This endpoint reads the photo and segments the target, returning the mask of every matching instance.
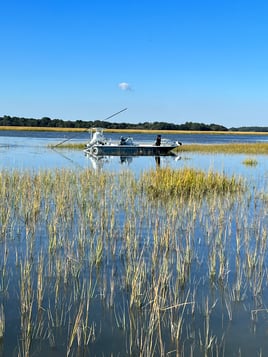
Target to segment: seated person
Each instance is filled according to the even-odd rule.
[[[125,137],[121,136],[120,139],[120,145],[125,145],[127,140]]]

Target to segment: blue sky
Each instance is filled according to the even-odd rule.
[[[112,1],[104,0],[1,0],[0,5],[0,116],[5,115],[39,118],[46,116],[68,120],[100,120],[126,107],[127,111],[112,119],[117,122],[145,122],[164,121],[179,124],[188,121],[220,124],[227,127],[250,126],[268,126],[268,3],[264,1],[233,1],[127,0]]]

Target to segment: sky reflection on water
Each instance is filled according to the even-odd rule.
[[[243,164],[244,159],[254,155],[234,154],[235,155],[216,154],[183,153],[177,157],[161,157],[160,162],[154,157],[132,157],[134,158],[107,157],[96,160],[85,155],[82,150],[56,149],[49,148],[48,145],[57,144],[67,138],[72,138],[72,142],[86,142],[88,137],[88,133],[38,132],[8,131],[0,131],[0,169],[39,170],[62,168],[77,169],[92,168],[96,170],[102,170],[114,172],[130,169],[138,176],[143,170],[154,169],[160,165],[162,167],[168,166],[172,168],[177,169],[184,167],[192,167],[204,170],[214,170],[230,175],[234,174],[256,179],[265,176],[268,170],[268,163],[266,155],[259,155],[255,156],[258,163],[254,168]],[[197,135],[183,134],[179,139],[184,143],[196,142],[201,143],[246,142],[267,141],[268,137],[264,135]],[[154,140],[155,134],[133,134],[134,140],[143,138],[145,140]],[[177,135],[164,135],[169,138],[178,139]],[[111,135],[113,139],[121,137],[119,133]]]

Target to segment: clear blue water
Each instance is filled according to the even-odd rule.
[[[137,174],[144,170],[156,167],[156,161],[154,157],[140,157],[130,158],[108,157],[98,160],[85,156],[84,151],[63,149],[56,148],[52,149],[47,146],[51,145],[55,145],[67,139],[71,139],[67,142],[79,142],[86,143],[89,137],[88,132],[76,133],[50,132],[8,131],[0,131],[0,168],[11,169],[32,169],[36,170],[51,168],[71,168],[75,169],[92,168],[98,170],[116,171],[121,170],[130,169]],[[246,155],[225,155],[219,154],[215,155],[184,153],[178,157],[161,157],[160,165],[164,166],[168,165],[174,168],[180,168],[184,166],[190,166],[205,169],[215,169],[220,171],[224,171],[228,174],[251,174],[252,169],[241,164]],[[179,135],[165,135],[165,137],[181,141],[183,143],[198,143],[202,144],[215,143],[242,142],[263,142],[268,141],[268,136],[262,135],[230,135],[183,134]],[[267,167],[265,156],[258,156],[259,165],[254,170],[254,175],[263,175]],[[132,134],[134,140],[150,140],[154,143],[155,135],[151,134]],[[119,139],[120,134],[108,134],[113,139]]]

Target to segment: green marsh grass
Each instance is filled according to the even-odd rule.
[[[9,340],[7,355],[15,354],[22,356],[49,355],[51,351],[58,356],[84,355],[197,356],[227,355],[225,349],[232,350],[232,355],[239,355],[239,350],[246,348],[235,336],[241,320],[241,302],[245,311],[242,322],[257,325],[254,333],[244,331],[244,340],[256,340],[259,347],[264,342],[258,328],[267,317],[266,305],[268,256],[267,250],[268,208],[266,196],[248,188],[239,177],[228,177],[222,174],[189,169],[174,170],[167,168],[145,172],[138,179],[131,172],[98,174],[91,170],[46,170],[38,172],[24,171],[0,171],[0,222],[1,240],[0,269],[3,279],[1,295],[5,322],[3,337],[11,335],[8,311],[14,311],[13,322],[15,326],[13,338]],[[113,340],[114,344],[106,343]]]
[[[85,142],[81,143],[75,143],[67,142],[59,145],[55,144],[52,144],[48,145],[49,148],[54,149],[54,148],[58,150],[59,149],[77,150],[81,150],[85,149]]]
[[[166,199],[169,198],[174,198],[180,196],[188,197],[193,196],[197,198],[202,197],[207,194],[223,194],[239,192],[243,190],[243,185],[242,180],[233,176],[229,177],[219,173],[210,171],[206,172],[189,168],[185,168],[180,170],[175,170],[168,168],[153,170],[146,171],[141,178],[142,186],[142,190],[143,190],[153,197],[157,197]]]
[[[258,161],[254,158],[246,158],[243,160],[243,164],[247,166],[253,166],[253,167],[257,165],[258,163]]]
[[[205,153],[214,154],[218,153],[229,154],[268,154],[268,143],[230,143],[226,144],[187,144],[180,147],[179,152],[192,152]]]

